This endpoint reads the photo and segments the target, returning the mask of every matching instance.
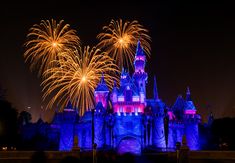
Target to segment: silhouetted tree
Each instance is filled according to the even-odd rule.
[[[235,150],[235,138],[234,140],[235,134],[235,118],[231,118],[225,117],[226,118],[216,119],[214,120],[211,126],[212,140],[211,138],[210,143],[214,144],[216,149],[223,150]]]
[[[48,159],[48,157],[45,152],[42,151],[38,151],[33,154],[30,162],[33,163],[44,163],[49,162]]]
[[[23,112],[20,112],[18,119],[18,124],[21,126],[31,123],[32,117],[30,113],[26,111],[21,111]]]
[[[16,143],[17,137],[17,114],[18,114],[15,108],[12,107],[11,103],[6,100],[6,98],[4,90],[1,88],[0,89],[0,127],[0,146],[15,146],[17,142]]]

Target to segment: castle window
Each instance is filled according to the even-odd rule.
[[[139,96],[133,96],[132,101],[135,102],[139,102]]]
[[[118,98],[118,102],[124,102],[124,96],[119,96]]]

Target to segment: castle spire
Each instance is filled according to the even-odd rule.
[[[141,84],[142,86],[144,91],[144,95],[146,98],[146,83],[148,75],[147,74],[145,71],[146,56],[145,55],[143,48],[141,47],[141,43],[140,38],[137,43],[135,58],[134,63],[134,69],[133,80],[134,80],[136,84],[139,89],[141,88]]]
[[[137,43],[136,54],[136,56],[144,56],[144,54],[143,49],[141,45],[140,38]]]
[[[157,88],[156,77],[154,74],[154,88],[153,92],[154,98],[155,100],[159,100],[158,92]]]
[[[104,78],[104,76],[103,72],[100,80],[100,82],[97,86],[94,93],[96,105],[97,104],[98,104],[100,101],[105,109],[107,108],[107,99],[109,91],[109,90]]]
[[[190,90],[188,86],[187,88],[186,95],[186,101],[192,101],[191,96]]]
[[[100,82],[101,84],[105,84],[103,71],[102,74]]]

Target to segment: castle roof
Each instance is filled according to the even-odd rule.
[[[184,110],[196,110],[196,108],[193,103],[193,101],[186,101],[185,104]]]
[[[196,108],[191,98],[191,96],[190,92],[189,87],[187,87],[186,96],[185,106],[185,110],[196,110]]]
[[[186,95],[186,101],[192,101],[191,96],[190,90],[188,86],[187,88]]]
[[[101,112],[105,111],[105,109],[102,104],[101,102],[98,102],[95,108],[96,111]]]
[[[172,105],[172,110],[183,110],[185,106],[185,101],[182,96],[183,95],[178,95],[178,96],[173,106]]]
[[[104,79],[104,75],[102,73],[102,76],[100,82],[96,88],[95,91],[99,91],[108,92],[109,90]]]
[[[114,81],[114,85],[112,91],[113,92],[118,92],[118,89],[116,85],[116,81]]]
[[[145,56],[143,49],[141,45],[140,39],[139,41],[138,39],[136,51],[136,56]]]

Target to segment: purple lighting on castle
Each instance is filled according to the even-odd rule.
[[[116,81],[112,90],[110,93],[103,76],[101,78],[100,82],[95,90],[94,94],[96,105],[94,115],[94,141],[97,145],[97,149],[114,149],[121,154],[128,152],[135,154],[140,154],[142,149],[150,147],[153,148],[163,149],[168,148],[174,149],[177,142],[182,140],[183,135],[186,135],[190,149],[195,150],[199,149],[198,118],[199,116],[196,112],[196,108],[193,103],[189,89],[187,88],[185,100],[180,94],[172,107],[168,108],[165,104],[159,97],[157,89],[156,77],[154,77],[153,99],[146,99],[146,83],[148,78],[148,74],[145,71],[146,58],[140,43],[140,41],[138,41],[134,63],[135,67],[134,74],[130,75],[124,68],[122,71],[120,81],[120,87],[116,87]],[[76,134],[78,136],[79,144],[82,150],[91,150],[91,128],[92,116],[91,111],[87,111],[82,117],[76,118],[76,110],[65,110],[60,115],[56,115],[52,125],[59,129],[60,133],[60,150],[71,150],[72,148],[73,135]],[[107,112],[108,100],[111,101],[112,114]],[[169,118],[168,130],[164,124],[164,119],[167,115]]]

